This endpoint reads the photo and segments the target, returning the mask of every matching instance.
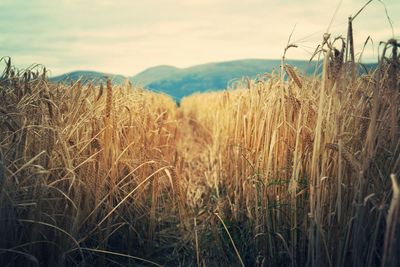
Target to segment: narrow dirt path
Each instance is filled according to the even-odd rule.
[[[204,135],[200,134],[201,126],[194,120],[192,118],[184,117],[181,122],[181,135],[177,145],[178,153],[185,158],[185,161],[190,162],[191,169],[193,171],[198,169],[199,171],[204,168],[204,164],[200,164],[204,161],[204,158],[207,153],[207,148],[210,144],[210,142],[204,139]],[[201,166],[203,168],[197,168]]]
[[[192,117],[186,115],[186,117],[182,111],[180,122],[180,133],[177,142],[177,150],[180,160],[181,168],[180,172],[182,175],[184,180],[187,183],[185,187],[189,206],[200,208],[202,204],[206,190],[208,177],[211,171],[210,164],[210,148],[212,144],[212,139],[210,133]]]

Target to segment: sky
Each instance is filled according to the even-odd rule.
[[[334,36],[346,36],[347,17],[354,14],[368,1],[356,0],[280,0],[87,0],[0,0],[0,56],[11,56],[15,67],[24,68],[36,63],[45,65],[52,75],[56,75],[75,70],[93,70],[131,76],[149,67],[160,65],[172,65],[178,67],[185,67],[205,63],[249,58],[276,59],[281,57],[289,36],[294,28],[291,41],[299,46],[289,50],[287,57],[293,59],[309,59],[316,46],[321,42],[323,33],[328,31]],[[353,21],[354,37],[357,51],[361,51],[363,44],[369,35],[374,43],[368,44],[363,55],[364,61],[371,61],[377,58],[379,42],[393,37],[400,38],[400,0],[375,0]],[[382,1],[385,4],[393,25],[393,32],[388,21]],[[339,7],[335,17],[335,10]]]

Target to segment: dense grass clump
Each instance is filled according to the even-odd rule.
[[[230,234],[236,236],[236,244],[251,266],[255,265],[366,266],[375,266],[381,264],[385,242],[394,242],[395,236],[387,235],[391,241],[385,240],[385,228],[391,228],[398,224],[398,214],[386,222],[390,200],[396,192],[400,164],[399,113],[399,73],[389,74],[395,63],[381,64],[377,70],[354,77],[351,72],[351,63],[345,64],[333,74],[332,61],[329,52],[325,55],[322,78],[303,77],[292,68],[288,68],[289,82],[276,75],[264,80],[246,81],[235,90],[222,93],[199,94],[183,100],[182,107],[190,118],[205,126],[211,137],[209,148],[210,165],[204,177],[208,185],[209,199],[216,199],[207,206],[213,206],[213,212],[218,212],[229,226]],[[220,248],[219,257],[224,254],[227,261],[234,259],[234,254],[223,253],[222,247],[206,245],[210,242],[206,239],[203,248],[210,255]],[[392,205],[400,205],[396,199]],[[385,258],[386,264],[393,259]],[[208,105],[199,105],[204,101]]]
[[[82,264],[97,265],[106,265],[113,261],[136,263],[135,259],[109,254],[115,252],[131,255],[144,255],[154,247],[152,240],[173,239],[177,233],[171,230],[170,225],[175,223],[174,197],[164,189],[170,187],[173,171],[176,129],[175,104],[170,98],[127,85],[123,87],[113,87],[109,81],[106,86],[95,87],[90,84],[83,86],[78,82],[70,86],[49,84],[44,76],[33,75],[29,70],[20,78],[7,69],[1,83],[1,122],[0,126],[1,144],[1,190],[0,265],[5,266],[9,263],[23,265],[28,262],[54,266]]]

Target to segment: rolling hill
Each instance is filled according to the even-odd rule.
[[[107,74],[99,72],[89,71],[77,71],[50,78],[54,82],[67,82],[71,80],[76,80],[80,78],[85,82],[92,80],[98,82],[106,80],[106,76],[111,78],[114,83],[120,84],[128,79],[134,84],[146,87],[151,90],[164,93],[169,95],[179,102],[182,97],[190,95],[196,92],[200,92],[225,89],[231,81],[245,77],[249,77],[253,78],[258,74],[262,74],[266,72],[271,72],[275,69],[279,70],[280,60],[246,59],[231,61],[203,64],[185,68],[178,68],[171,66],[163,65],[150,68],[131,77],[126,77],[122,75]],[[295,67],[304,73],[309,74],[313,74],[316,69],[316,62],[311,62],[303,60],[287,60],[286,63]],[[376,64],[367,64],[368,69]]]
[[[122,75],[105,73],[93,71],[88,71],[78,70],[80,71],[75,71],[64,74],[50,78],[50,81],[55,83],[62,82],[67,82],[80,80],[84,83],[91,81],[95,83],[105,82],[107,79],[107,77],[110,77],[114,83],[120,84],[124,82],[124,81],[128,78]]]
[[[250,59],[246,60],[243,60],[204,64],[182,69],[171,75],[161,78],[155,80],[144,85],[151,90],[163,92],[170,95],[178,100],[185,96],[191,95],[196,92],[200,92],[225,89],[230,81],[244,77],[254,77],[258,74],[262,74],[272,71],[280,67],[280,60],[265,60]],[[287,63],[307,72],[312,72],[314,68],[313,64],[309,64],[308,61],[287,61]]]
[[[152,67],[145,70],[130,78],[131,82],[145,86],[153,82],[173,76],[177,74],[181,71],[180,69],[172,66],[163,65],[159,65],[161,66]]]

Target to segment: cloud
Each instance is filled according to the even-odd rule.
[[[289,35],[296,24],[296,28],[292,38],[300,47],[289,52],[289,58],[308,58],[326,31],[339,1],[250,0],[246,1],[232,0],[149,0],[145,1],[97,0],[60,0],[56,1],[44,0],[31,1],[13,0],[3,0],[0,4],[0,16],[2,20],[0,27],[0,55],[11,55],[20,67],[27,66],[34,62],[43,63],[56,74],[77,69],[90,69],[131,75],[151,66],[165,64],[183,67],[213,61],[228,60],[244,58],[277,58],[281,56]],[[376,44],[391,37],[391,32],[382,4],[374,0],[354,22],[356,46],[360,49],[368,36],[372,37]],[[330,28],[333,35],[345,35],[347,26],[347,17],[357,12],[365,2],[360,0],[343,1],[341,7]],[[385,1],[393,21],[395,33],[400,34],[400,3],[394,0]],[[371,59],[376,56],[376,49],[368,48],[364,56]]]

